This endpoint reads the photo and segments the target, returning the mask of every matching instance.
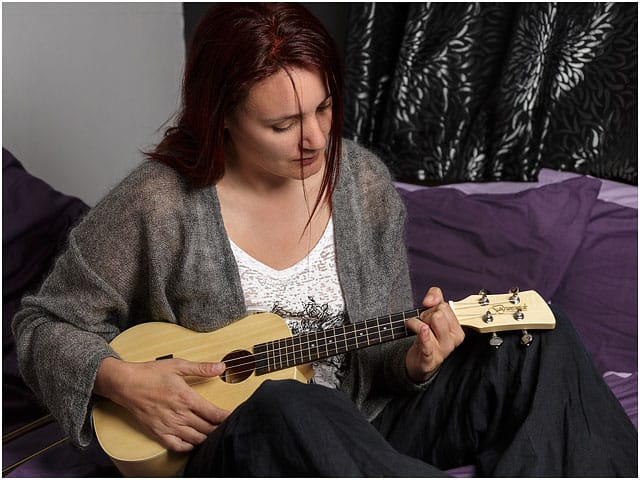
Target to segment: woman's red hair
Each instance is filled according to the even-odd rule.
[[[283,69],[298,68],[318,71],[324,75],[332,98],[332,123],[326,157],[327,163],[318,202],[324,197],[330,200],[338,176],[343,120],[342,70],[338,50],[333,40],[321,23],[302,6],[290,3],[239,4],[235,3],[214,6],[199,23],[187,56],[182,89],[182,107],[175,126],[168,128],[160,143],[147,156],[173,167],[195,188],[213,185],[224,175],[225,167],[224,149],[225,139],[224,118],[243,102],[254,85]]]

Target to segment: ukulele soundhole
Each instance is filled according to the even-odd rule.
[[[226,369],[221,376],[221,379],[227,383],[239,383],[247,379],[255,370],[255,358],[250,352],[243,350],[236,350],[226,355],[222,360],[226,364]]]

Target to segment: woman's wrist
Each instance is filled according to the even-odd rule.
[[[440,365],[436,365],[433,369],[426,371],[422,368],[424,366],[418,361],[419,355],[414,352],[415,344],[410,347],[407,353],[405,364],[408,378],[418,385],[429,381],[435,376],[439,369]]]
[[[421,373],[421,375],[412,374],[410,370],[407,367],[407,375],[414,383],[419,384],[423,384],[429,381],[435,377],[439,370],[439,367],[437,367],[431,371],[425,373]]]
[[[124,379],[124,368],[126,368],[126,363],[114,357],[106,357],[100,364],[97,371],[93,391],[94,393],[103,397],[112,399],[112,398],[118,389],[118,380]]]

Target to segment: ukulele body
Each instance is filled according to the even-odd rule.
[[[267,379],[291,379],[306,382],[313,376],[311,365],[302,365],[272,372],[265,375],[256,375],[250,363],[253,345],[277,338],[291,337],[291,333],[283,319],[275,314],[261,313],[251,315],[213,332],[199,333],[171,323],[150,322],[137,325],[118,335],[110,344],[124,361],[137,362],[160,361],[166,358],[179,358],[197,362],[225,362],[231,365],[222,376],[208,378],[186,377],[187,382],[203,397],[217,406],[232,411],[250,396]],[[127,410],[104,397],[95,404],[93,411],[93,420],[97,438],[102,448],[111,458],[123,475],[136,477],[147,476],[156,477],[176,475],[186,463],[188,455],[168,451],[149,435]]]

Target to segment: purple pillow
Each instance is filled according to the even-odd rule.
[[[53,262],[55,256],[65,242],[69,229],[89,208],[80,199],[60,193],[43,181],[27,172],[18,160],[7,149],[2,150],[3,195],[2,217],[3,257],[3,307],[2,311],[3,359],[3,432],[28,422],[44,414],[44,410],[23,381],[18,372],[14,338],[11,329],[11,321],[20,304],[22,296],[36,289]]]
[[[561,284],[551,300],[571,317],[600,371],[636,372],[638,359],[637,329],[638,285],[638,269],[637,210],[604,201],[598,201],[592,210],[589,224],[584,233],[582,244],[569,267]]]
[[[450,188],[430,188],[409,192],[399,189],[407,207],[408,218],[406,238],[413,291],[416,304],[420,302],[429,286],[440,286],[448,299],[459,300],[484,288],[494,293],[504,293],[516,285],[522,290],[535,289],[546,299],[550,299],[556,292],[583,239],[600,186],[600,181],[585,176],[512,194],[466,194]]]
[[[72,225],[88,210],[88,206],[77,198],[58,192],[42,180],[30,174],[10,152],[3,148],[3,232],[3,298],[10,294],[21,294],[39,280],[48,269],[54,256],[63,244]]]

